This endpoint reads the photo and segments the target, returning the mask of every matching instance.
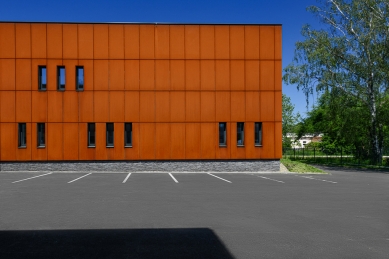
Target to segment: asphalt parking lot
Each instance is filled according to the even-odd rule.
[[[326,168],[330,175],[318,175],[231,173],[117,173],[1,172],[0,180],[0,258],[224,258],[389,258],[389,174],[381,172],[357,171]]]

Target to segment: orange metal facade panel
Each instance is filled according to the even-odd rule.
[[[17,123],[2,123],[0,124],[1,130],[0,129],[1,135],[0,134],[1,155],[1,160],[4,161],[12,161],[16,160],[16,151],[18,143],[17,129],[18,125]]]
[[[142,160],[146,160],[155,159],[155,129],[155,123],[141,123],[140,125],[139,123],[140,129],[139,133],[140,135],[140,144],[139,142],[140,150],[140,159]]]
[[[107,59],[108,57],[108,25],[106,24],[94,24],[93,27],[93,55],[94,59]]]
[[[16,122],[31,122],[31,91],[16,91]]]
[[[169,90],[170,88],[170,73],[169,64],[170,64],[169,60],[156,60],[155,63],[156,68],[155,71],[155,84],[156,90]]]
[[[214,59],[215,57],[215,26],[209,25],[203,25],[205,26],[200,26],[200,55],[201,59]]]
[[[15,60],[13,59],[0,59],[0,90],[15,90]]]
[[[31,138],[31,143],[32,141],[31,150],[31,160],[40,161],[46,161],[47,159],[47,148],[38,148],[37,141],[37,125],[36,123],[32,123],[31,126],[31,133],[32,131]],[[45,134],[45,141],[47,147],[47,134]],[[47,128],[47,123],[46,125],[46,130]]]
[[[215,61],[213,60],[201,60],[200,63],[200,68],[201,86],[201,90],[215,90]]]
[[[199,37],[200,37],[199,29],[199,25],[185,25],[185,58],[188,59],[199,59],[200,55]]]
[[[57,80],[58,82],[57,73],[57,68],[58,66],[62,66],[62,60],[50,59],[48,59],[47,62],[47,90],[52,91],[57,91]],[[67,88],[67,87],[70,82],[65,82],[65,88]]]
[[[109,88],[109,86],[108,81],[109,83],[108,77],[109,79],[108,72],[108,60],[94,60],[94,90],[108,90]]]
[[[274,143],[275,149],[275,158],[279,159],[282,158],[282,122],[275,122],[275,145]]]
[[[66,122],[64,125],[68,122],[78,122],[79,120],[79,116],[78,112],[79,110],[79,106],[78,93],[75,91],[65,91],[63,94],[63,121]]]
[[[132,160],[138,160],[139,158],[140,145],[140,141],[139,137],[140,133],[139,123],[132,123],[132,146],[131,148],[125,148],[125,159]]]
[[[245,77],[246,79],[246,90],[252,90],[257,91],[259,90],[260,78],[260,72],[259,61],[249,60],[245,62],[245,67],[246,73]]]
[[[47,28],[46,24],[31,24],[31,46],[32,58],[46,58],[47,50],[46,51],[47,35]]]
[[[140,122],[154,122],[155,120],[155,92],[151,91],[146,91],[148,92],[140,92]]]
[[[109,58],[112,59],[124,59],[124,30],[123,25],[118,24],[112,25],[114,24],[110,24],[109,27]]]
[[[215,65],[216,71],[216,90],[230,90],[230,62],[227,60],[216,60],[216,67]]]
[[[245,58],[248,59],[259,59],[259,26],[245,26]]]
[[[125,90],[139,90],[139,60],[125,60]]]
[[[275,51],[275,59],[279,59],[278,60],[282,59],[282,27],[280,26],[275,26],[275,43],[274,41],[275,47],[274,45]]]
[[[78,55],[79,59],[93,59],[94,55],[93,56],[94,48],[94,29],[92,24],[78,24]]]
[[[156,25],[155,28],[155,58],[158,59],[169,59],[169,26],[167,25]]]
[[[156,98],[156,122],[170,122],[170,93],[166,91],[161,92],[157,91],[155,94]]]
[[[185,61],[181,60],[170,60],[170,67],[171,83],[170,88],[171,86],[171,90],[185,90]]]
[[[170,123],[156,123],[156,159],[170,159],[171,142],[170,139]]]
[[[78,124],[79,130],[78,129],[79,135],[79,141],[78,139],[79,147],[79,160],[95,160],[95,155],[96,149],[94,148],[89,148],[88,145],[88,135],[87,123],[80,123]]]
[[[109,94],[109,121],[112,122],[123,122],[124,120],[124,113],[125,109],[124,100],[125,98],[124,91],[111,91]],[[116,132],[116,127],[115,130]]]
[[[216,106],[215,92],[210,92],[206,91],[208,92],[201,92],[201,121],[204,122],[214,122],[215,120],[215,104]]]
[[[32,69],[31,68],[31,59],[16,59],[16,90],[31,90],[31,84],[32,80],[31,73]]]
[[[48,123],[46,124],[47,128],[47,140],[48,140],[46,144],[47,150],[48,160],[57,160],[55,161],[63,160],[63,124],[61,123]]]
[[[235,92],[231,94],[231,121],[236,122],[242,122],[246,121],[245,118],[245,92]]]
[[[79,128],[78,123],[64,123],[63,126],[63,133],[64,133],[63,137],[64,147],[63,146],[64,152],[64,160],[78,160],[79,158]]]
[[[219,147],[218,137],[219,139],[219,123],[216,123],[215,128],[215,133],[217,137],[216,146],[216,150],[215,155],[216,159],[229,159],[231,156],[231,140],[230,142],[231,136],[231,123],[227,122],[226,139],[226,146],[221,147],[220,145]]]
[[[78,65],[78,61],[76,60],[63,60],[63,64],[65,67],[66,72],[65,74],[66,80],[65,78],[66,84],[66,91],[75,91],[76,89],[76,66]]]
[[[124,60],[110,60],[109,63],[109,88],[111,91],[114,90],[124,90],[124,86],[125,74],[124,76],[125,67]]]
[[[261,112],[261,120],[269,122],[270,121],[274,121],[275,117],[274,110],[274,92],[272,91],[262,91],[260,94],[261,103],[260,101],[261,107],[260,106]]]
[[[107,160],[108,158],[108,149],[110,149],[106,147],[106,123],[97,123],[95,124],[96,128],[96,132],[95,130],[96,136],[95,159],[98,160]]]
[[[274,90],[275,87],[274,82],[274,61],[260,61],[260,90]]]
[[[84,91],[89,91],[93,90],[93,80],[94,76],[93,71],[94,71],[93,60],[79,60],[79,65],[84,67]]]
[[[93,122],[94,120],[94,93],[91,91],[83,91],[85,92],[80,92],[78,93],[79,107],[79,121],[82,122]]]
[[[48,94],[48,108],[47,106],[48,112],[48,122],[62,122],[63,120],[63,93],[61,92],[53,91],[49,91]]]
[[[0,110],[1,114],[0,116],[1,122],[15,122],[15,112],[16,96],[15,91],[1,91],[1,95],[0,96],[1,100],[0,105]]]
[[[261,153],[261,158],[267,158],[271,159],[275,158],[275,137],[274,135],[275,131],[274,122],[263,122],[262,127],[263,135],[262,133],[263,138],[262,139],[263,145]]]
[[[179,92],[170,92],[170,121],[173,122],[184,122],[185,120],[185,92],[181,91]]]
[[[232,122],[231,124],[230,131],[231,131],[230,140],[231,158],[238,159],[245,159],[246,155],[246,150],[245,146],[248,145],[252,144],[251,143],[247,143],[247,139],[244,139],[244,146],[237,146],[237,124],[236,122]],[[246,135],[247,129],[244,129],[244,135]]]
[[[244,126],[245,128],[245,136],[244,134],[245,141],[246,159],[257,159],[261,157],[261,147],[256,147],[255,144],[255,139],[254,122],[246,122]]]
[[[62,37],[62,24],[47,24],[47,58],[63,59],[62,58],[62,46],[63,42]]]
[[[185,63],[185,76],[186,80],[185,82],[186,90],[200,90],[200,64],[199,60],[186,60]]]
[[[265,59],[274,59],[274,53],[275,49],[274,42],[274,26],[261,26],[260,29],[260,59],[264,60]]]
[[[140,25],[140,59],[154,59],[154,45],[155,41],[154,36],[154,25]]]
[[[275,90],[277,91],[281,91],[282,89],[282,62],[280,61],[275,61],[275,80]]]
[[[201,123],[186,123],[186,131],[185,136],[186,134],[185,143],[185,153],[186,159],[197,159],[201,158],[201,127]]]
[[[48,92],[46,92],[32,91],[32,108],[31,106],[32,113],[31,111],[32,117],[32,122],[45,122],[47,121],[47,117],[48,99],[47,101]]]
[[[171,152],[171,158],[178,159],[185,159],[185,123],[171,123],[170,126],[170,132]]]
[[[124,160],[125,156],[124,139],[124,125],[121,121],[121,123],[115,123],[114,126],[114,145],[113,152],[111,152],[110,157],[110,159],[117,160]]]
[[[230,61],[231,69],[231,89],[232,91],[236,90],[240,91],[245,90],[245,64],[243,60],[232,60]]]
[[[139,25],[124,25],[124,35],[125,39],[124,43],[125,49],[125,58],[128,59],[139,59],[139,37],[140,39],[139,30]]]
[[[219,122],[226,122],[230,121],[230,117],[231,105],[230,97],[231,93],[226,91],[219,91],[217,92],[216,93],[216,121]]]
[[[21,161],[30,161],[31,159],[32,140],[31,131],[31,123],[26,123],[26,147],[24,148],[17,148],[16,151],[16,160]]]
[[[108,122],[109,120],[109,92],[107,91],[94,91],[94,121],[97,122]]]
[[[246,97],[245,104],[246,102],[246,121],[249,122],[260,122],[260,93],[258,92],[251,92],[251,91],[245,93]]]
[[[245,57],[245,27],[243,26],[230,26],[230,58],[233,59],[244,59]]]
[[[0,58],[15,58],[15,24],[11,23],[0,23],[0,35],[7,35],[5,36],[0,37]]]
[[[125,114],[124,112],[126,122],[139,122],[140,110],[139,102],[140,98],[139,92],[135,91],[126,91],[125,93],[124,91],[125,99]]]
[[[184,25],[170,25],[170,58],[173,59],[184,59],[185,57],[185,48],[184,50],[185,44],[185,29]]]
[[[76,24],[63,24],[63,58],[66,59],[77,59],[78,57],[78,28]]]
[[[200,92],[186,92],[186,121],[189,122],[198,122],[201,120],[200,113]]]
[[[216,143],[215,143],[218,138],[216,138],[215,133],[215,123],[201,123],[201,158],[204,159],[214,159],[215,157],[215,147]]]
[[[277,122],[282,121],[282,92],[280,91],[276,91],[275,93],[274,91],[275,97],[275,121]]]
[[[224,25],[226,26],[215,26],[215,58],[218,59],[229,59],[230,46],[229,45],[230,40],[229,29],[230,26]]]
[[[19,24],[15,24],[16,38],[16,58],[31,58],[31,31],[30,24],[26,23],[17,23]]]
[[[154,86],[155,80],[155,70],[154,66],[155,66],[154,60],[140,60],[140,90],[154,90],[155,88],[155,84]]]

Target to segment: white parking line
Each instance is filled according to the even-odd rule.
[[[27,180],[39,177],[51,174],[53,173],[48,173],[46,174],[40,175],[28,178],[16,181],[15,181],[11,183],[15,183]]]
[[[91,174],[93,173],[89,173],[85,175],[80,177],[68,182],[69,183],[71,183],[78,180]]]
[[[258,177],[269,180],[281,183],[285,183],[285,182],[273,179],[261,176],[258,176]]]
[[[215,177],[227,182],[232,183],[232,182],[217,176],[210,173],[206,173],[208,174]]]
[[[131,173],[129,173],[126,177],[122,183],[126,183],[127,179],[130,177]]]
[[[169,174],[173,180],[177,183],[179,183],[170,172]]]
[[[332,183],[337,184],[337,182],[320,179],[317,179],[310,176],[299,176],[307,179],[322,181]]]

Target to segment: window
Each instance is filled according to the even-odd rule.
[[[18,126],[18,146],[19,148],[23,148],[26,147],[26,123],[19,123]]]
[[[37,123],[37,146],[40,147],[45,147],[45,123]]]
[[[61,66],[58,66],[57,69],[57,75],[58,79],[57,86],[57,90],[64,91],[65,89],[65,78],[66,76],[65,71],[65,67]]]
[[[112,123],[106,123],[106,146],[109,147],[113,147],[114,145],[114,124]]]
[[[46,90],[47,80],[47,75],[46,66],[39,66],[38,69],[38,90],[44,91]]]
[[[132,147],[132,123],[125,123],[125,147]]]
[[[219,146],[226,146],[226,123],[224,122],[220,123],[219,124]]]
[[[88,123],[88,147],[95,147],[95,123]]]
[[[84,89],[84,67],[80,66],[77,66],[76,69],[76,90],[81,91],[85,90]]]
[[[238,122],[237,125],[237,145],[240,146],[244,146],[244,123],[242,122]]]
[[[261,146],[262,144],[262,123],[260,122],[255,122],[255,146]]]

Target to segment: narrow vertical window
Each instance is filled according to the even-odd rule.
[[[45,123],[37,123],[37,146],[40,147],[45,147]]]
[[[84,67],[80,66],[77,66],[76,69],[76,90],[79,91],[83,91],[84,89]]]
[[[132,147],[132,123],[125,123],[125,147]]]
[[[46,66],[39,66],[38,69],[38,90],[45,91],[46,89],[47,81],[47,77]]]
[[[219,124],[219,146],[226,146],[226,123],[224,122],[220,123]]]
[[[238,122],[237,125],[237,145],[240,146],[244,146],[244,123],[242,122]]]
[[[18,126],[18,146],[19,148],[23,148],[26,147],[26,123],[19,123]]]
[[[58,66],[57,69],[57,78],[58,76],[57,88],[58,90],[63,91],[65,90],[65,76],[66,78],[65,67],[63,66]]]
[[[95,147],[95,123],[88,123],[88,147]]]
[[[106,123],[106,146],[109,147],[113,147],[114,145],[114,124],[112,123]]]
[[[262,123],[260,122],[256,122],[255,125],[255,146],[261,146],[262,144]]]

